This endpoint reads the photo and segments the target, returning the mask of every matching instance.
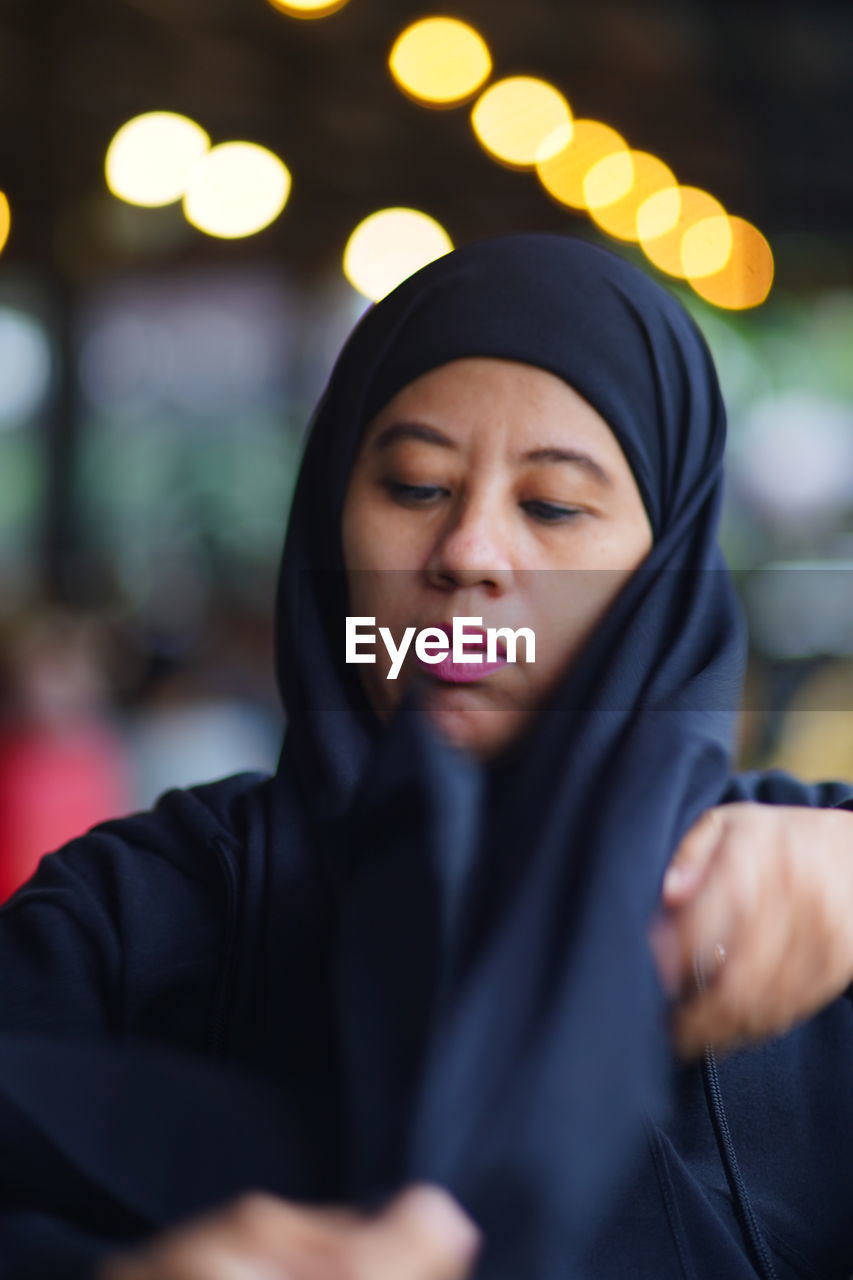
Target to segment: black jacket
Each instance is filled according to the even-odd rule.
[[[270,781],[262,774],[242,774],[164,795],[153,810],[103,824],[43,859],[36,874],[0,912],[0,1275],[5,1280],[81,1278],[109,1251],[253,1185],[288,1192],[274,1160],[289,1125],[304,1120],[287,1114],[287,1082],[277,1077],[263,1023],[268,1017],[269,986],[262,943],[269,903],[263,848],[245,840],[249,810],[263,801]],[[671,1119],[664,1125],[649,1125],[645,1157],[627,1187],[621,1209],[592,1255],[574,1260],[565,1274],[597,1280],[649,1277],[720,1280],[757,1275],[847,1280],[853,1267],[853,1003],[843,997],[796,1031],[763,1047],[676,1071]],[[725,799],[853,808],[853,785],[803,784],[783,773],[739,775]],[[276,927],[298,927],[301,904],[293,902]],[[284,987],[301,984],[299,972],[273,975]],[[132,1087],[143,1106],[128,1109],[125,1090]],[[169,1084],[159,1093],[161,1063],[168,1063]],[[211,1133],[219,1160],[210,1168]]]

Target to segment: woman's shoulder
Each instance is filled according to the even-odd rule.
[[[253,812],[260,822],[269,774],[241,773],[211,782],[165,792],[152,808],[104,822],[42,858],[34,875],[0,908],[0,989],[3,994],[0,1030],[99,1028],[117,1031],[161,1029],[166,990],[177,1011],[164,1021],[189,1018],[192,1005],[216,983],[237,880],[253,834]]]
[[[84,884],[107,882],[116,890],[124,879],[183,878],[203,884],[217,878],[217,853],[222,846],[238,857],[248,840],[252,819],[271,779],[267,773],[241,772],[217,780],[165,791],[150,808],[105,820],[53,851],[44,853],[36,872],[6,904],[4,911],[26,903],[33,895],[63,872]]]
[[[235,849],[247,838],[252,817],[272,781],[270,774],[252,771],[240,772],[187,787],[173,788],[162,793],[152,807],[98,824],[88,834],[124,840],[131,844],[143,844],[157,850],[163,857],[172,858],[189,872],[197,870],[192,853],[222,840]]]

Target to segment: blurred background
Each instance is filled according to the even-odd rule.
[[[102,819],[151,804],[162,791],[241,770],[274,768],[283,724],[273,679],[272,612],[276,569],[305,428],[340,344],[370,301],[452,245],[513,230],[563,230],[610,245],[672,288],[698,319],[717,358],[731,419],[724,544],[752,621],[753,651],[741,723],[741,763],[783,766],[809,777],[853,777],[853,187],[849,138],[853,114],[853,10],[836,2],[700,0],[467,0],[438,8],[392,0],[0,0],[0,898],[31,871],[38,856]]]

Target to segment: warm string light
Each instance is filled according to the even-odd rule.
[[[599,120],[573,118],[570,105],[557,87],[533,76],[513,76],[483,87],[471,111],[471,124],[480,144],[495,159],[511,168],[534,169],[543,188],[552,199],[569,209],[585,212],[602,231],[615,239],[638,244],[659,271],[687,282],[699,296],[719,307],[744,308],[760,305],[768,295],[774,271],[772,250],[762,233],[743,219],[732,217],[712,195],[694,187],[680,185],[669,166],[651,153],[631,148],[619,132]],[[451,18],[433,17],[411,24],[397,38],[389,56],[389,68],[399,87],[411,98],[426,105],[457,106],[489,78],[492,64],[484,38],[472,28]]]
[[[291,17],[299,19],[316,19],[328,17],[344,7],[348,0],[268,0],[271,6],[277,11]]]
[[[693,225],[707,218],[726,216],[722,204],[706,191],[691,186],[680,185],[653,194],[639,209],[637,218],[640,244],[648,259],[664,273],[684,279],[687,273],[682,260],[682,240]]]
[[[508,166],[518,168],[532,168],[561,150],[572,133],[572,115],[567,100],[556,88],[545,81],[530,76],[516,76],[497,81],[484,90],[473,107],[471,114],[472,127],[481,144],[492,156]]]
[[[114,194],[127,202],[147,207],[160,207],[174,202],[182,198],[192,168],[210,147],[210,136],[194,121],[177,113],[157,111],[143,114],[128,121],[115,134],[107,150],[105,168],[107,185]]]
[[[680,246],[680,263],[684,278],[692,281],[716,274],[726,267],[732,255],[733,245],[732,219],[724,212],[693,219],[682,235]]]
[[[285,207],[291,188],[291,174],[282,161],[270,150],[250,142],[232,141],[211,147],[211,139],[201,126],[188,118],[171,112],[148,112],[129,121],[119,129],[108,147],[105,164],[107,185],[114,194],[125,201],[145,207],[158,207],[182,201],[183,211],[189,223],[210,236],[231,239],[255,234],[276,219]]]
[[[568,135],[564,136],[563,145],[547,158],[539,161],[536,166],[536,173],[545,190],[559,203],[576,210],[585,210],[587,206],[584,185],[585,177],[598,162],[609,156],[628,152],[627,143],[615,129],[598,121],[587,119],[576,119]]]
[[[420,104],[437,107],[456,106],[470,99],[491,75],[492,61],[488,47],[480,34],[471,26],[454,18],[432,17],[415,22],[404,30],[394,43],[388,58],[389,69],[399,88]]]
[[[366,217],[353,231],[344,249],[343,270],[348,280],[356,290],[372,301],[378,301],[409,276],[430,262],[442,256],[454,247],[446,230],[431,216],[411,208],[395,207],[380,210]]]
[[[630,163],[630,180],[626,185],[622,194],[609,201],[595,201],[595,193],[603,189],[607,175],[605,168],[623,156],[608,156],[591,168],[585,180],[590,216],[601,229],[615,238],[634,243],[639,240],[638,217],[639,210],[655,194],[676,189],[678,183],[669,167],[650,153],[632,150],[623,157]],[[651,226],[652,220],[648,219],[647,225]]]
[[[11,208],[7,197],[3,191],[0,191],[0,252],[2,252],[8,240],[11,228]]]
[[[697,277],[687,274],[687,280],[699,297],[717,307],[740,310],[760,305],[768,296],[774,279],[774,259],[769,243],[756,227],[744,219],[734,216],[727,216],[731,247],[730,254],[724,266],[715,272]],[[713,240],[719,229],[705,227],[704,231]],[[703,228],[697,225],[697,232]]]
[[[290,172],[280,159],[267,149],[249,142],[233,141],[213,147],[191,173],[183,200],[184,213],[191,224],[211,236],[233,239],[255,234],[273,222],[284,209],[292,184]]]
[[[387,62],[398,87],[416,102],[434,107],[456,107],[479,93],[471,111],[471,125],[481,145],[494,158],[508,167],[534,170],[544,190],[561,205],[587,214],[603,232],[619,240],[639,243],[651,263],[665,273],[688,282],[698,295],[716,306],[733,309],[757,306],[768,296],[774,276],[773,254],[765,237],[745,219],[730,216],[715,197],[695,187],[680,185],[669,167],[651,153],[631,149],[618,131],[598,120],[574,119],[569,102],[556,87],[532,75],[507,77],[483,88],[492,72],[492,58],[483,37],[468,24],[446,16],[432,16],[411,24],[396,38]],[[107,186],[121,199],[150,208],[180,201],[188,221],[208,235],[232,239],[257,233],[281,215],[293,185],[289,170],[273,152],[250,142],[228,142],[212,147],[210,137],[196,122],[172,112],[150,112],[125,123],[110,143],[105,163]],[[351,235],[344,254],[344,271],[356,288],[371,299],[381,297],[414,270],[453,247],[445,229],[427,215],[412,209],[385,209],[367,217]],[[323,18],[343,7],[347,0],[268,0],[276,9],[293,17]],[[0,191],[0,251],[9,237],[9,202]]]

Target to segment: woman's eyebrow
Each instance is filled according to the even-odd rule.
[[[383,429],[378,435],[374,443],[375,452],[382,451],[401,440],[413,439],[437,445],[444,448],[453,449],[458,449],[458,445],[452,440],[437,429],[426,424],[417,422],[397,422]]]
[[[546,463],[562,463],[577,466],[587,471],[589,475],[603,485],[611,486],[613,481],[610,475],[592,456],[580,450],[563,448],[554,446],[546,446],[536,448],[520,455],[519,462]]]
[[[577,449],[542,445],[517,456],[516,461],[519,465],[524,463],[545,464],[561,463],[576,466],[586,471],[590,476],[601,484],[610,486],[613,482],[608,472],[590,454]],[[435,427],[420,422],[407,421],[390,424],[379,433],[374,443],[375,452],[383,451],[401,440],[413,439],[451,450],[458,450],[458,444]]]

